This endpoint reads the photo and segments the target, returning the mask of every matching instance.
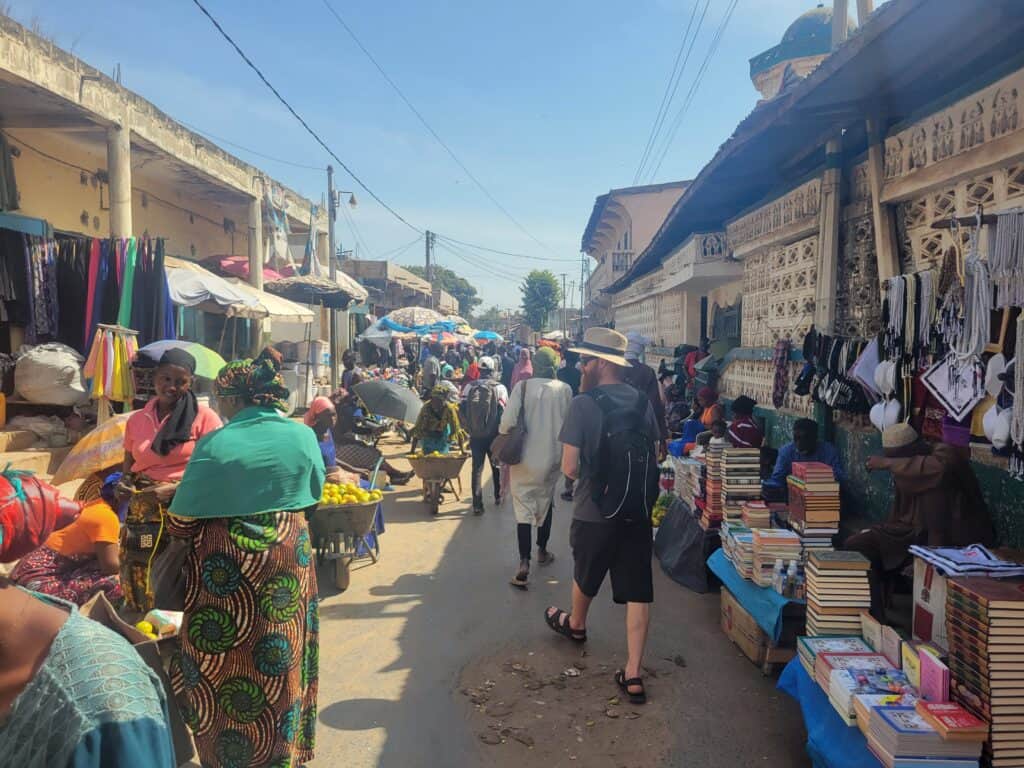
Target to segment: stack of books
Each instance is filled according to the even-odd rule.
[[[813,637],[801,636],[797,638],[797,644],[798,656],[803,667],[810,677],[814,679],[816,658],[819,653],[869,653],[873,650],[861,637],[854,635],[838,637]]]
[[[708,447],[705,457],[706,466],[705,481],[707,512],[708,519],[718,528],[718,522],[722,520],[724,515],[723,502],[722,456],[726,446],[714,445]]]
[[[965,741],[979,743],[984,743],[988,737],[988,723],[971,714],[958,704],[951,702],[934,703],[922,700],[916,703],[915,709],[929,724],[933,726],[944,740],[953,741]]]
[[[771,511],[766,503],[760,500],[749,500],[742,503],[742,523],[749,528],[771,528]]]
[[[855,552],[813,551],[809,556],[806,568],[807,600],[807,633],[812,636],[831,635],[848,635],[861,631],[861,612],[871,607],[868,573],[871,563],[862,555]]]
[[[753,580],[753,535],[750,529],[738,523],[725,521],[721,525],[721,542],[724,553],[735,569],[742,577],[748,580]]]
[[[879,670],[887,670],[890,665],[883,655],[872,651],[847,653],[819,652],[815,658],[814,679],[826,694],[830,692],[832,672],[838,670],[858,669]]]
[[[859,696],[860,720],[865,722],[873,706],[914,706],[918,699],[906,678],[900,670],[879,668],[855,667],[846,669],[836,669],[831,672],[828,693],[831,702],[843,721],[850,727],[858,724],[858,698]],[[866,725],[861,729],[866,730]]]
[[[853,705],[856,717],[856,725],[866,738],[870,735],[870,716],[872,711],[878,708],[901,707],[914,707],[919,700],[912,688],[907,691],[900,693],[885,692],[879,693],[858,693],[853,696]]]
[[[693,508],[695,499],[702,497],[701,482],[704,466],[703,462],[697,459],[685,458],[673,458],[675,472],[674,491],[687,505]]]
[[[818,462],[794,462],[792,473],[787,479],[789,491],[789,525],[799,533],[806,552],[832,549],[832,538],[839,533],[840,509],[840,487],[829,465]]]
[[[873,754],[887,767],[924,764],[938,768],[965,768],[978,765],[981,747],[977,742],[944,740],[937,730],[912,706],[875,708],[871,711],[869,722],[868,745]]]
[[[782,559],[784,567],[788,567],[789,561],[800,559],[801,547],[799,538],[794,532],[778,529],[753,529],[753,553],[754,557],[753,572],[753,581],[761,587],[772,586],[772,578],[775,566],[777,560]]]
[[[740,448],[729,446],[724,448],[721,459],[722,487],[722,502],[725,519],[739,521],[742,517],[744,501],[759,499],[761,494],[760,475],[760,448]]]
[[[994,767],[1024,764],[1024,582],[1020,579],[996,579],[988,577],[960,577],[948,579],[946,615],[952,699],[977,717],[990,723],[990,740],[985,746],[985,755]]]

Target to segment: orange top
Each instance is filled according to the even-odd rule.
[[[717,403],[714,403],[705,408],[700,418],[701,422],[706,429],[710,430],[714,421],[723,419],[723,410],[721,405]]]
[[[65,556],[91,555],[95,553],[95,544],[100,543],[118,543],[120,524],[115,511],[103,499],[98,499],[85,506],[77,520],[63,529],[53,532],[45,542],[45,546]]]

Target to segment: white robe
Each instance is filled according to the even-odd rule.
[[[513,389],[500,423],[500,432],[505,435],[516,426],[525,389],[526,397],[524,416],[527,433],[521,462],[510,467],[510,483],[516,522],[541,525],[553,500],[556,487],[561,476],[561,460],[562,446],[558,439],[564,421],[568,413],[572,395],[571,388],[560,380],[532,378],[518,383]]]

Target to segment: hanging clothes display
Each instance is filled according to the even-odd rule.
[[[175,338],[175,330],[174,307],[170,296],[164,264],[165,244],[163,239],[141,238],[138,243],[134,276],[130,326],[139,332],[139,341],[142,346],[163,339]]]
[[[125,327],[129,326],[131,321],[134,291],[134,279],[138,246],[137,238],[133,237],[128,240],[124,253],[124,268],[122,274],[120,304],[117,323]]]
[[[139,350],[135,331],[120,326],[103,324],[97,328],[83,372],[84,376],[90,380],[90,396],[94,399],[130,403],[134,400],[135,394],[134,382],[131,370],[131,363]]]
[[[19,326],[26,326],[29,322],[30,313],[29,294],[29,278],[24,251],[24,239],[21,233],[6,229],[0,229],[0,322],[8,323]]]
[[[1024,306],[1024,210],[1016,209],[998,214],[994,238],[990,238],[989,270],[996,294],[995,301],[995,309]]]
[[[55,239],[57,244],[57,298],[60,309],[58,321],[57,340],[73,348],[84,355],[89,349],[83,337],[83,321],[86,316],[86,306],[89,258],[91,239],[73,235],[57,234]]]

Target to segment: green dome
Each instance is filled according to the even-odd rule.
[[[826,55],[831,51],[831,44],[833,8],[819,5],[800,16],[787,28],[780,43],[750,60],[750,74],[754,76],[773,67],[781,62],[804,57]],[[851,18],[848,22],[850,30],[856,26]]]

